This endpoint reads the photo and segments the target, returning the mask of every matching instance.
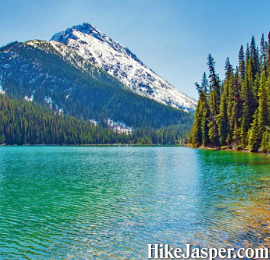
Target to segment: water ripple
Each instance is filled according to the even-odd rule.
[[[172,246],[182,246],[187,243],[200,246],[257,246],[269,243],[270,231],[270,201],[269,197],[270,177],[270,160],[267,156],[238,153],[204,151],[175,147],[0,147],[0,256],[4,259],[147,259],[147,243],[168,243]]]

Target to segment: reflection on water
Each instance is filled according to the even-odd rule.
[[[242,247],[260,247],[269,245],[270,229],[270,199],[269,195],[270,173],[270,157],[263,155],[250,154],[234,152],[216,152],[206,151],[204,152],[198,151],[199,164],[203,167],[201,168],[202,177],[200,182],[203,188],[200,193],[200,199],[202,203],[207,203],[201,207],[202,217],[206,219],[209,212],[211,216],[207,217],[212,221],[207,227],[210,237],[217,239],[212,241],[211,245],[229,246],[237,248]],[[205,211],[205,206],[212,209]]]
[[[206,151],[175,147],[0,147],[0,257],[7,259],[147,259],[147,243],[167,243],[179,247],[187,243],[202,246],[260,246],[269,244],[270,222],[269,206],[270,158],[266,156],[242,153]]]

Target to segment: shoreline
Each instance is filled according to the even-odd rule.
[[[107,147],[137,147],[135,146],[142,147],[182,147],[196,149],[202,150],[217,151],[239,152],[244,153],[255,154],[262,155],[266,155],[270,156],[270,153],[256,152],[250,152],[249,150],[245,149],[236,149],[225,147],[227,148],[217,147],[206,147],[202,146],[198,147],[195,147],[189,144],[119,144],[115,143],[117,144],[61,144],[63,145],[57,144],[24,144],[20,145],[16,144],[10,145],[4,144],[0,144],[0,147],[24,147],[28,146],[33,147],[35,146],[40,147],[44,146],[67,147]]]
[[[218,147],[204,147],[206,146],[195,147],[191,145],[187,145],[187,147],[197,149],[203,150],[220,151],[221,151],[238,152],[254,154],[267,155],[269,155],[270,157],[270,153],[258,152],[251,152],[250,150],[246,149],[235,149],[227,147],[226,148]]]
[[[4,144],[0,144],[0,147],[14,147],[19,146],[17,147],[34,146],[60,146],[58,147],[65,146],[82,146],[80,147],[89,146],[167,146],[184,147],[189,147],[185,144],[123,144],[118,143],[120,144],[115,143],[117,144],[20,144],[22,145],[14,144],[10,145]]]

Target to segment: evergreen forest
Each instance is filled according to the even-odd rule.
[[[208,75],[203,73],[201,84],[195,83],[197,89],[199,94],[199,99],[195,115],[194,123],[189,138],[189,144],[194,147],[209,147],[226,149],[245,150],[253,152],[262,152],[266,153],[270,152],[270,33],[267,38],[262,34],[259,46],[256,43],[253,36],[249,45],[240,47],[238,58],[238,65],[233,67],[228,57],[225,63],[225,76],[223,82],[216,72],[214,59],[211,54],[208,56],[207,63],[209,71]]]
[[[87,144],[182,144],[186,142],[191,125],[174,125],[158,129],[148,128],[140,128],[136,129],[130,134],[118,133],[101,125],[96,126],[88,121],[68,115],[64,115],[51,109],[36,103],[17,99],[12,99],[0,94],[0,144],[13,145],[36,144],[54,144],[58,145]]]

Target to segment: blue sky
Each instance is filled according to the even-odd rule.
[[[197,98],[197,94],[194,85],[194,81],[200,81],[202,73],[207,70],[206,58],[210,52],[217,62],[217,72],[223,77],[223,69],[226,57],[229,56],[233,64],[237,64],[237,56],[240,45],[249,42],[253,34],[259,44],[261,33],[267,34],[270,29],[270,0],[253,1],[247,0],[228,0],[224,1],[210,0],[116,0],[45,0],[29,0],[25,1],[17,0],[10,0],[1,2],[0,27],[0,46],[15,40],[21,41],[36,39],[49,40],[52,35],[74,25],[89,22],[115,40],[131,49],[145,64],[180,90],[192,97]]]

